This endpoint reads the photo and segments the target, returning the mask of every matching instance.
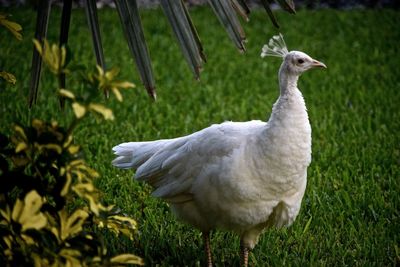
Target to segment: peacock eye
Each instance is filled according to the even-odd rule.
[[[303,64],[304,62],[304,60],[303,59],[299,59],[296,61],[300,64]]]

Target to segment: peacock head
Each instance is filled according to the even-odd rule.
[[[262,49],[261,57],[269,56],[282,57],[284,62],[280,68],[286,70],[290,73],[295,75],[299,75],[308,70],[316,67],[323,68],[327,68],[325,64],[312,58],[306,54],[302,52],[298,51],[288,51],[287,47],[281,34],[272,37],[269,41],[269,43],[264,45]]]

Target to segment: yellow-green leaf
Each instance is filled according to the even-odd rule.
[[[9,223],[11,220],[11,214],[10,207],[7,205],[6,205],[4,210],[2,209],[0,209],[0,213],[5,220]]]
[[[5,71],[0,71],[0,77],[7,81],[7,82],[12,84],[15,85],[16,83],[16,79],[14,75]]]
[[[79,153],[80,147],[79,145],[70,145],[68,148],[68,152],[72,155],[77,153],[78,151]]]
[[[117,76],[120,70],[119,69],[114,67],[115,68],[110,69],[112,70],[106,72],[104,76],[105,76],[106,79],[110,81],[116,76]]]
[[[101,66],[97,65],[96,66],[96,67],[100,76],[103,76],[104,75],[104,71]]]
[[[71,161],[69,165],[72,167],[78,166],[81,165],[85,163],[84,160],[80,159],[75,160]]]
[[[81,252],[80,251],[75,249],[71,249],[67,248],[67,249],[64,248],[58,253],[62,256],[70,256],[77,257],[81,256]]]
[[[31,237],[27,235],[23,234],[21,234],[22,239],[29,245],[31,245],[35,244],[35,240]]]
[[[74,189],[80,192],[93,192],[95,188],[93,184],[91,183],[79,183],[75,185],[74,184]],[[83,195],[84,194],[80,195],[83,196]]]
[[[68,135],[67,139],[66,140],[63,145],[64,148],[68,147],[71,143],[73,139],[73,136],[72,135]]]
[[[33,39],[33,42],[36,49],[40,55],[43,55],[43,49],[41,44],[40,43],[37,39]]]
[[[62,189],[60,193],[60,195],[64,197],[65,196],[66,196],[69,191],[71,183],[72,183],[72,177],[70,173],[67,173],[66,176],[66,180]]]
[[[25,142],[22,142],[18,143],[18,144],[15,149],[15,152],[18,153],[24,150],[28,147],[26,143]]]
[[[43,44],[41,44],[38,40],[34,39],[33,41],[36,49],[37,49],[42,58],[44,63],[48,66],[50,71],[58,75],[58,74],[63,73],[68,73],[68,69],[64,69],[64,65],[66,61],[66,55],[67,51],[66,51],[65,47],[60,47],[59,45],[55,44],[50,45],[47,40],[44,40]]]
[[[62,152],[62,147],[60,145],[54,144],[47,144],[39,146],[42,148],[46,148],[47,149],[56,151],[59,154],[63,153]]]
[[[51,47],[52,59],[53,57],[52,65],[55,73],[58,73],[60,69],[61,57],[60,49],[59,49],[58,45],[54,44],[53,43]]]
[[[67,52],[65,46],[62,46],[61,49],[61,55],[60,53],[61,60],[61,64],[60,64],[62,68],[65,64],[66,60],[66,54]]]
[[[18,221],[18,217],[19,218],[23,208],[23,202],[19,199],[17,199],[15,203],[12,211],[12,215],[11,217],[13,221]]]
[[[100,176],[98,172],[97,172],[93,169],[89,167],[84,164],[83,164],[79,166],[79,169],[85,170],[90,176],[90,177],[94,178],[98,178]]]
[[[27,140],[27,137],[25,133],[23,128],[17,125],[15,125],[14,128],[15,132],[16,132],[25,140]]]
[[[137,223],[134,219],[127,217],[118,215],[114,215],[109,217],[115,220],[127,223],[129,223],[132,228],[136,228]]]
[[[14,238],[10,235],[6,236],[4,236],[3,239],[6,244],[8,248],[12,248],[13,246],[13,240]],[[6,254],[5,252],[4,254]]]
[[[33,119],[32,121],[32,125],[35,129],[40,130],[42,127],[43,129],[44,123],[44,122],[38,119]]]
[[[22,36],[20,32],[22,29],[21,25],[15,22],[9,20],[4,17],[1,17],[0,20],[0,24],[7,28],[15,37],[16,39],[21,40],[22,40]]]
[[[79,250],[67,248],[63,248],[59,253],[60,256],[66,259],[66,263],[65,266],[68,267],[79,267],[83,266],[82,262],[80,261],[79,257],[81,257],[81,253]]]
[[[89,202],[90,209],[97,217],[99,214],[99,212],[101,208],[101,204],[91,195],[89,194],[85,194],[84,196]]]
[[[114,82],[113,85],[117,87],[126,89],[127,88],[134,88],[135,86],[136,85],[130,82],[125,81],[123,82]]]
[[[133,237],[134,232],[132,230],[128,229],[122,229],[124,228],[118,230],[123,234],[123,235],[127,237],[131,240],[135,239]]]
[[[64,240],[82,231],[82,228],[83,224],[89,215],[86,211],[82,210],[76,210],[69,218],[66,210],[62,209],[62,210],[58,212],[60,218],[61,226],[61,239]]]
[[[117,88],[115,87],[111,89],[113,90],[112,91],[116,97],[118,101],[122,102],[123,99],[121,94]]]
[[[110,262],[112,263],[127,264],[131,264],[144,265],[144,261],[139,257],[135,255],[131,254],[121,254],[111,258]]]
[[[22,231],[29,229],[34,229],[38,230],[46,226],[47,222],[47,219],[44,214],[40,212],[41,206],[42,208],[43,202],[42,198],[35,190],[31,190],[25,197],[23,202],[18,199],[17,200],[14,206],[12,214],[12,219],[22,225]]]
[[[76,117],[79,119],[81,118],[85,115],[86,111],[86,110],[85,106],[82,105],[76,102],[75,101],[72,105],[72,107]]]
[[[103,119],[110,120],[114,120],[114,116],[112,110],[102,105],[98,104],[91,103],[90,105],[89,103],[89,109],[90,109],[100,114],[105,118]]]
[[[75,95],[70,91],[65,89],[61,89],[58,91],[60,96],[71,99],[75,99]]]

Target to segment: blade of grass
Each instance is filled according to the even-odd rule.
[[[170,0],[162,0],[161,5],[163,9],[165,14],[169,21],[185,57],[194,74],[196,79],[199,79],[200,70],[202,66],[202,62],[204,55],[202,52],[202,49],[199,38],[192,22],[189,22],[189,15],[182,1]]]
[[[149,95],[155,100],[156,98],[155,84],[153,74],[150,58],[147,46],[145,41],[141,22],[138,9],[136,0],[115,0],[116,5],[117,9],[121,22],[130,50],[134,58],[140,74],[143,84],[144,84]]]
[[[237,17],[234,9],[230,1],[224,0],[209,0],[208,2],[221,23],[225,28],[229,36],[236,46],[241,52],[245,51],[244,43],[245,39],[245,35],[243,30]]]
[[[48,26],[48,21],[51,8],[51,0],[43,0],[39,2],[37,13],[36,26],[34,38],[41,42],[46,38]],[[30,89],[29,94],[28,103],[30,109],[34,103],[36,103],[41,70],[42,59],[37,51],[33,45],[33,50],[31,70]]]
[[[68,37],[70,22],[72,6],[72,0],[64,0],[63,5],[61,21],[60,34],[59,45],[62,46],[66,46],[68,41]],[[58,78],[59,78],[59,88],[66,88],[66,80],[65,73],[61,73]],[[60,105],[63,109],[65,102],[65,100],[61,95],[59,99]]]

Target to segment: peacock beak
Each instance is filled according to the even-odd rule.
[[[327,68],[327,66],[323,63],[319,61],[315,60],[313,60],[311,66],[314,67],[318,67]]]

